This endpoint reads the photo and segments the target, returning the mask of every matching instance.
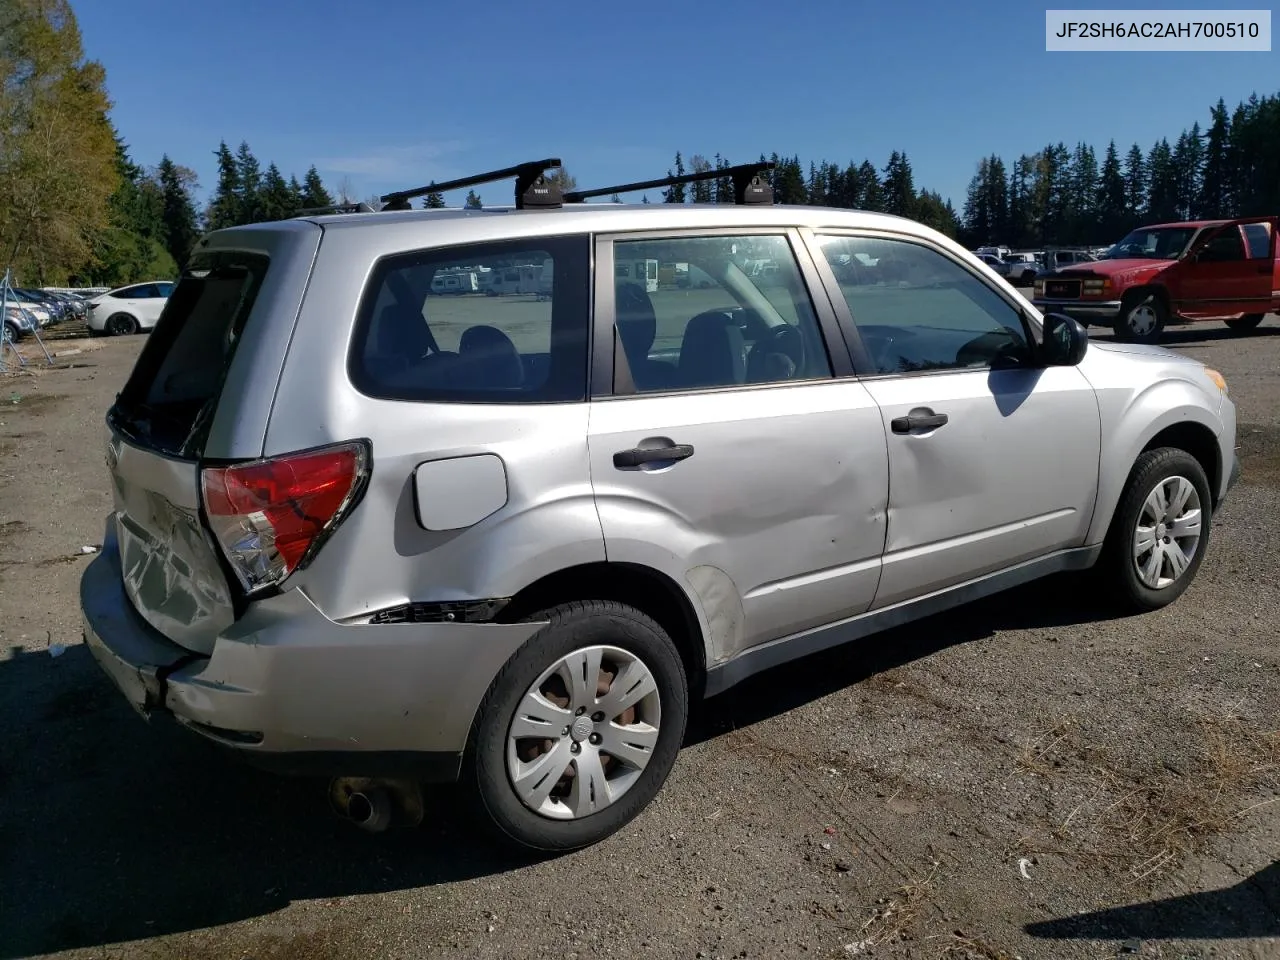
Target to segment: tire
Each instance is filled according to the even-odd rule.
[[[1258,314],[1251,314],[1229,319],[1225,321],[1226,326],[1233,332],[1238,333],[1243,333],[1250,332],[1259,327],[1263,320],[1265,315],[1260,313]]]
[[[139,325],[136,318],[126,313],[117,313],[110,316],[104,324],[104,331],[112,335],[119,336],[133,335],[139,332]]]
[[[16,324],[6,321],[5,326],[8,333],[8,337],[11,342],[16,344],[23,338],[24,333]]]
[[[666,781],[683,741],[688,713],[688,688],[682,660],[672,640],[651,618],[631,607],[605,600],[564,604],[528,618],[551,621],[523,645],[496,676],[478,709],[469,740],[463,778],[497,836],[539,853],[559,853],[589,846],[618,831],[642,811]],[[603,646],[601,668],[629,663],[613,670],[613,678],[639,677],[648,693],[640,699],[627,724],[643,718],[654,722],[645,735],[652,738],[650,749],[629,748],[634,766],[612,759],[602,747],[595,747],[597,733],[625,729],[600,713],[585,709],[584,695],[577,698],[554,668],[568,659],[585,671],[590,660],[574,654]],[[534,703],[533,711],[554,720],[543,737],[508,740],[522,703]],[[593,759],[609,770],[595,768],[603,783],[612,785],[608,793],[581,792],[568,785],[586,783],[578,776],[579,764]],[[518,773],[544,786],[527,803],[514,784]],[[619,790],[603,808],[593,810],[592,797],[606,796]],[[550,770],[537,770],[537,758],[551,755]],[[558,767],[563,773],[550,787],[548,775]],[[530,714],[522,721],[526,729],[538,729]],[[591,701],[614,692],[610,685],[602,696],[598,688]],[[536,687],[543,692],[541,700],[529,700]],[[597,684],[603,683],[603,670],[597,672]],[[541,812],[531,805],[540,802]]]
[[[1168,319],[1168,309],[1161,297],[1148,293],[1126,298],[1122,303],[1120,312],[1113,324],[1113,330],[1117,339],[1125,342],[1146,343],[1157,343]]]
[[[1212,521],[1212,497],[1207,478],[1200,463],[1187,452],[1177,448],[1165,447],[1145,452],[1135,462],[1113,518],[1096,571],[1115,600],[1129,612],[1149,612],[1166,606],[1178,599],[1194,579],[1207,549]],[[1170,558],[1169,544],[1176,544],[1182,557],[1186,557],[1189,536],[1179,537],[1175,531],[1179,527],[1189,531],[1187,512],[1198,505],[1199,523],[1188,561],[1178,574],[1165,582],[1164,574],[1178,570],[1171,559],[1159,559],[1155,568],[1149,564],[1153,554],[1138,547],[1140,526],[1153,531],[1140,535],[1166,558]],[[1192,487],[1182,510],[1182,522],[1169,525],[1153,516],[1148,504],[1159,487],[1167,492],[1176,489],[1179,480]],[[1139,566],[1160,576],[1155,584],[1144,578]]]

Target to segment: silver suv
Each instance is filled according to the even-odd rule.
[[[714,695],[758,671],[1052,573],[1093,568],[1099,586],[1139,612],[1169,604],[1186,589],[1204,558],[1212,514],[1236,477],[1235,410],[1220,374],[1163,348],[1091,342],[1075,320],[1042,315],[972,254],[934,230],[896,216],[774,204],[760,164],[714,173],[733,177],[737,203],[703,206],[584,204],[630,185],[559,195],[544,162],[500,172],[519,179],[513,208],[407,210],[409,196],[481,181],[478,177],[388,197],[390,210],[317,215],[219,231],[201,240],[107,418],[106,460],[115,497],[101,552],[82,575],[85,638],[104,670],[141,713],[165,714],[260,765],[332,778],[335,805],[371,830],[413,816],[417,783],[461,780],[499,835],[543,851],[577,848],[616,832],[652,800],[677,759],[691,699]]]

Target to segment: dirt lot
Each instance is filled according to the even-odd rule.
[[[63,367],[0,380],[0,959],[32,956],[290,960],[360,957],[912,957],[917,958],[1280,957],[1280,574],[1270,560],[1280,525],[1280,320],[1272,316],[1255,336],[1239,339],[1216,325],[1173,333],[1170,344],[1223,370],[1239,408],[1244,477],[1217,518],[1209,555],[1193,588],[1172,609],[1136,619],[1110,619],[1075,578],[1043,583],[759,677],[701,711],[670,781],[654,806],[623,833],[592,849],[544,863],[524,863],[473,840],[446,790],[433,798],[427,827],[366,837],[330,816],[320,783],[274,779],[233,764],[189,733],[140,721],[101,674],[80,642],[77,596],[83,546],[98,544],[110,502],[102,455],[102,416],[142,341],[57,341]]]

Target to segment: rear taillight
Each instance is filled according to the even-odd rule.
[[[204,505],[210,526],[246,593],[277,585],[312,558],[322,543],[352,508],[367,478],[370,456],[366,442],[357,441],[232,466],[203,469],[202,478]]]

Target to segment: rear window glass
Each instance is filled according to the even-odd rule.
[[[589,238],[584,235],[459,246],[395,256],[379,261],[363,298],[348,367],[353,384],[365,394],[379,398],[415,401],[518,403],[583,401],[586,397],[589,308]]]
[[[180,455],[199,455],[223,384],[248,316],[270,265],[265,254],[235,251],[204,251],[195,253],[169,298],[112,412],[115,423],[155,449]]]

